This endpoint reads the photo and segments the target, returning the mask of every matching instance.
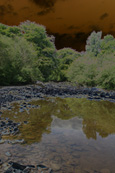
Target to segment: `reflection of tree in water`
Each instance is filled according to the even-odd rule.
[[[51,127],[52,119],[53,121],[52,115],[54,115],[60,118],[65,120],[67,119],[71,119],[73,116],[72,112],[69,109],[69,108],[64,99],[56,98],[58,99],[52,99],[40,100],[31,102],[32,105],[40,105],[40,107],[39,109],[31,108],[29,112],[30,112],[28,115],[26,111],[22,112],[23,113],[18,112],[19,109],[20,108],[16,105],[13,107],[15,107],[12,112],[9,111],[4,112],[4,117],[9,117],[9,118],[18,122],[21,122],[22,124],[20,128],[20,134],[19,136],[15,136],[14,138],[19,139],[24,139],[27,145],[35,142],[40,142],[42,138],[42,136],[45,132],[47,134],[51,132],[50,127]],[[19,117],[15,119],[14,117],[14,113],[13,112],[17,112],[19,113],[15,116]],[[24,121],[27,121],[27,119],[29,123],[27,124],[23,124]],[[8,137],[11,139],[12,139],[12,137]]]
[[[68,120],[74,117],[80,116],[83,120],[82,125],[83,125],[82,129],[88,139],[92,138],[96,140],[97,136],[97,132],[101,137],[106,137],[110,134],[114,134],[115,132],[115,110],[114,103],[102,101],[103,102],[93,101],[89,101],[85,99],[69,98],[64,99],[58,98],[48,98],[44,100],[40,100],[31,102],[31,104],[36,105],[40,105],[40,108],[37,109],[33,108],[30,109],[30,114],[27,114],[26,111],[22,113],[18,113],[17,116],[17,122],[23,122],[28,120],[29,123],[25,125],[23,123],[20,129],[21,135],[17,136],[16,137],[16,138],[25,140],[27,144],[30,144],[36,142],[40,142],[44,133],[48,133],[47,134],[51,132],[51,128],[52,118],[53,115],[63,120]],[[7,112],[3,115],[10,118],[14,120],[14,114],[13,112],[9,114],[8,115],[8,111],[5,111]],[[15,107],[14,112],[18,112],[17,107],[16,109]]]
[[[20,130],[21,134],[20,138],[25,140],[26,143],[29,144],[36,142],[40,142],[42,138],[42,136],[45,132],[47,134],[51,132],[50,129],[51,124],[52,120],[51,116],[50,116],[49,112],[46,111],[41,114],[40,113],[38,110],[39,109],[34,109],[30,110],[30,116],[31,116],[28,124],[23,126]]]
[[[89,101],[85,99],[68,98],[64,99],[58,98],[51,98],[44,100],[40,100],[36,102],[31,103],[41,105],[39,109],[32,109],[30,112],[30,123],[22,128],[22,136],[28,144],[34,142],[42,140],[41,139],[43,134],[46,133],[50,133],[50,129],[52,121],[52,115],[54,115],[63,120],[68,120],[76,116],[80,116],[83,120],[82,125],[83,123],[83,131],[87,137],[87,139],[92,138],[96,140],[97,136],[97,132],[101,137],[106,137],[110,134],[115,133],[115,125],[114,127],[115,122],[115,118],[114,114],[115,112],[114,103],[109,102],[105,102]]]
[[[92,138],[96,140],[97,138],[97,131],[102,138],[103,136],[103,138],[108,136],[110,134],[106,132],[102,129],[101,130],[99,126],[98,128],[98,122],[97,122],[93,119],[83,119],[83,123],[82,121],[83,125],[83,128],[82,126],[83,131],[88,139]]]
[[[83,123],[83,131],[88,139],[91,138],[96,139],[97,137],[97,132],[102,138],[106,137],[110,134],[114,134],[115,132],[115,104],[107,101],[91,101],[84,99],[80,99],[72,98],[74,99],[68,98],[66,100],[68,104],[74,115],[79,116],[84,119],[83,120],[82,125]]]
[[[33,102],[31,103],[34,104],[40,105],[40,109],[31,109],[30,112],[30,119],[28,124],[23,126],[20,130],[21,130],[21,134],[20,138],[22,138],[27,142],[25,143],[30,144],[34,142],[40,142],[44,133],[48,133],[47,134],[51,132],[50,128],[51,126],[52,119],[52,115],[54,115],[62,119],[69,119],[73,117],[73,116],[70,110],[69,109],[68,105],[67,105],[65,100],[63,99],[58,98],[58,99],[41,100]]]
[[[102,101],[104,102],[91,101],[84,99],[68,98],[64,99],[58,98],[50,98],[48,99],[39,101],[34,103],[34,102],[31,104],[36,104],[41,105],[40,109],[32,109],[30,112],[31,117],[30,119],[30,123],[26,126],[25,127],[27,128],[23,128],[23,135],[22,137],[29,143],[33,141],[40,141],[44,133],[50,133],[50,129],[52,121],[52,115],[54,115],[59,118],[63,120],[68,120],[76,116],[80,116],[84,120],[82,122],[83,128],[82,126],[83,131],[88,139],[90,138],[97,139],[97,133],[102,137],[106,137],[110,134],[115,133],[115,125],[114,127],[115,122],[115,118],[114,114],[115,112],[114,103],[108,102]],[[28,133],[29,131],[30,135]]]
[[[82,123],[83,123],[83,131],[86,135],[88,139],[91,138],[95,139],[96,140],[97,139],[96,130],[96,126],[95,121],[90,120],[92,119],[89,120],[85,119],[87,120],[84,119]]]

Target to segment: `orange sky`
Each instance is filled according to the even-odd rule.
[[[54,33],[58,33],[59,35],[66,34],[72,35],[75,34],[79,35],[79,33],[89,33],[94,30],[101,30],[105,33],[115,33],[115,0],[61,0],[0,0],[0,22],[9,25],[17,25],[21,22],[25,21],[26,20],[36,21],[37,23],[45,25],[48,31]]]

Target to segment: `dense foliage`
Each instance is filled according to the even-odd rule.
[[[33,82],[39,79],[40,80],[42,80],[43,76],[36,64],[37,58],[37,54],[34,47],[32,43],[30,45],[24,38],[20,37],[15,37],[14,39],[1,35],[0,38],[0,84],[5,85],[21,83],[28,83]]]
[[[55,40],[54,36],[49,36],[46,32],[46,30],[44,26],[35,23],[33,22],[27,21],[22,23],[18,26],[8,26],[0,23],[0,85],[8,85],[28,83],[32,83],[38,81],[69,81],[76,82],[80,85],[92,86],[96,86],[108,89],[115,89],[115,38],[111,35],[106,35],[102,40],[102,32],[92,32],[88,38],[86,42],[86,52],[78,52],[70,48],[65,48],[57,50],[55,46]]]
[[[77,59],[73,61],[73,62],[69,67],[66,74],[67,74],[69,82],[70,81],[77,82],[78,84],[88,86],[96,86],[107,89],[115,89],[115,40],[113,36],[112,35],[108,35],[101,39],[101,36],[102,32],[92,32],[88,39],[87,38],[86,50],[85,54]]]

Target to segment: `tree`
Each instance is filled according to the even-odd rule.
[[[89,53],[90,53],[95,56],[96,56],[100,53],[101,49],[101,40],[102,32],[101,31],[96,33],[94,30],[88,38],[86,42],[86,46],[85,49],[86,47],[86,52]]]
[[[96,85],[96,81],[95,78],[97,74],[97,59],[92,59],[94,58],[87,57],[87,55],[84,55],[84,56],[77,58],[79,59],[74,60],[72,64],[70,66],[67,71],[67,76],[69,81],[76,82],[81,85],[91,86],[95,86]]]
[[[64,48],[57,51],[57,57],[59,61],[59,66],[58,64],[60,71],[60,80],[67,80],[66,73],[66,71],[69,67],[72,62],[76,59],[81,56],[81,54],[73,49],[69,48]]]
[[[56,56],[56,50],[54,42],[54,38],[53,36],[49,36],[47,35],[45,27],[41,25],[37,24],[34,22],[27,21],[25,22],[20,24],[20,28],[23,33],[23,37],[28,41],[34,43],[34,44],[36,48],[38,58],[37,63],[38,67],[42,73],[46,81],[50,80],[54,80],[53,79],[51,74],[55,72],[55,76],[56,74],[57,63]]]
[[[22,34],[20,28],[17,26],[9,26],[2,24],[0,24],[0,34],[5,35],[9,37],[22,36]]]
[[[24,38],[20,37],[16,37],[13,39],[6,36],[0,36],[0,73],[1,85],[5,85],[21,83],[26,83],[33,82],[37,80],[42,80],[42,74],[36,64],[37,56],[37,54],[34,47],[32,43],[27,42]]]
[[[11,39],[6,37],[7,36],[0,35],[0,85],[7,85],[9,82],[9,78],[12,70],[11,69],[11,58],[9,54],[10,54],[9,49],[10,46],[12,46],[12,41]]]
[[[110,54],[114,52],[115,52],[115,38],[111,35],[107,35],[103,38],[105,39],[102,39],[101,44],[101,55],[104,54]]]
[[[55,45],[53,41],[51,40],[53,40],[52,37],[48,37],[48,35],[46,33],[46,28],[42,25],[36,24],[35,22],[31,22],[28,20],[24,22],[19,25],[19,29],[20,27],[22,34],[23,32],[23,37],[28,41],[32,42],[36,45],[37,49],[40,53],[41,56],[41,54],[43,49],[47,47],[54,48],[55,48]]]
[[[103,88],[108,89],[115,89],[115,54],[113,53],[109,54],[104,55],[103,62],[102,60],[101,66],[98,66],[98,75],[96,77],[96,83]]]

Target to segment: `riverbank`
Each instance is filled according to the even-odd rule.
[[[34,85],[16,86],[1,87],[0,90],[0,107],[4,107],[6,103],[13,102],[13,101],[26,100],[36,99],[41,98],[45,96],[64,97],[69,97],[84,98],[82,97],[92,100],[106,100],[110,101],[115,102],[115,91],[109,91],[97,88],[96,87],[90,88],[79,87],[71,84],[65,83],[45,83],[39,82],[39,83]]]
[[[89,110],[85,109],[85,116],[89,114],[96,123],[93,124],[92,127],[98,126],[97,129],[106,132],[105,134],[113,134],[107,131],[100,125],[105,124],[105,122],[101,123],[99,122],[101,115],[96,119],[95,119],[96,109],[99,114],[103,107],[105,119],[106,117],[105,112],[109,112],[104,109],[104,105],[97,109],[98,105],[87,104],[87,106],[81,103],[77,104],[77,102],[74,103],[74,98],[85,98],[91,100],[95,100],[99,101],[103,100],[108,101],[106,106],[112,104],[111,102],[115,102],[115,91],[106,91],[101,89],[95,88],[85,88],[76,86],[70,83],[45,83],[39,82],[35,85],[17,86],[1,87],[0,90],[0,145],[1,149],[0,164],[0,171],[5,172],[12,172],[16,171],[21,173],[22,172],[49,172],[49,173],[58,171],[58,172],[62,169],[66,169],[67,164],[58,163],[55,159],[51,157],[48,162],[48,157],[52,151],[48,150],[49,154],[48,155],[46,149],[48,146],[48,142],[42,150],[42,154],[40,156],[40,151],[38,152],[40,145],[36,151],[37,143],[41,142],[36,138],[45,133],[44,130],[41,134],[40,128],[47,129],[52,124],[52,128],[56,129],[53,126],[57,122],[57,125],[61,121],[60,116],[62,117],[63,111],[65,111],[65,115],[70,116],[70,123],[72,120],[72,116],[71,111],[75,103],[76,109],[72,111],[77,114],[77,110],[80,115],[84,114],[81,110],[85,107],[89,107]],[[32,140],[34,137],[33,145],[35,145],[31,151],[31,145],[27,145],[28,136],[31,141],[31,135],[32,133]],[[72,101],[72,105],[68,102],[63,103],[60,98],[64,98],[69,99],[71,96]],[[78,129],[81,119],[77,122],[73,117],[74,126]],[[59,114],[59,117],[54,120],[49,114],[54,115]],[[33,150],[35,150],[35,153],[39,152],[35,158],[32,162],[31,159],[34,155]],[[30,157],[25,152],[27,146],[29,147]],[[107,120],[107,124],[109,123],[109,126],[113,127],[111,121],[109,122],[110,116]],[[77,153],[82,151],[80,143]],[[22,127],[26,129],[24,131],[25,135],[19,136],[23,133]],[[71,141],[77,138],[79,142],[79,139],[76,135]],[[49,143],[51,146],[52,137]],[[67,121],[62,121],[61,125]],[[57,149],[55,154],[60,151],[60,147],[58,152]],[[22,153],[22,158],[20,158],[20,153]],[[76,159],[82,161],[80,157]],[[68,145],[71,150],[71,145],[68,144]],[[35,99],[37,101],[30,102]],[[67,107],[67,103],[71,107]],[[46,121],[42,120],[46,117]],[[52,160],[56,162],[52,164]],[[109,129],[108,124],[106,129]],[[45,156],[41,157],[43,153]],[[64,110],[60,113],[61,109]],[[110,173],[109,169],[106,170]],[[93,115],[93,110],[95,112]],[[37,120],[36,118],[40,116]],[[103,112],[100,113],[103,115]],[[39,135],[36,134],[39,132]],[[66,109],[64,109],[66,105]],[[66,145],[64,142],[64,146]],[[23,151],[21,152],[21,148]],[[21,160],[23,157],[23,161]],[[9,104],[14,103],[15,104]],[[57,121],[59,119],[58,123]],[[92,129],[89,130],[92,131]],[[72,165],[69,166],[72,167]]]

